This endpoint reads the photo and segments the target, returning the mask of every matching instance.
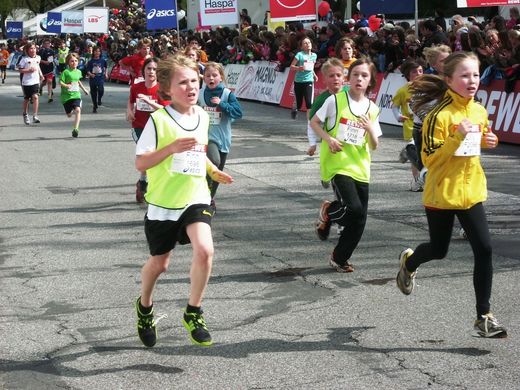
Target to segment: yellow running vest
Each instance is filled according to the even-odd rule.
[[[356,145],[343,142],[343,146],[341,152],[331,153],[328,144],[322,141],[320,152],[320,168],[322,180],[329,181],[337,174],[348,176],[360,182],[369,183],[370,179],[370,169],[371,157],[366,133],[362,138],[359,137],[360,145]],[[345,134],[349,137],[351,143],[357,140],[352,136],[359,127],[356,116],[351,112],[348,101],[347,92],[343,91],[335,95],[336,103],[336,115],[335,126],[331,129],[324,128],[331,136],[338,139],[343,138]],[[375,121],[379,113],[379,109],[374,103],[370,101],[368,112],[363,114],[367,114],[371,121]],[[325,120],[325,124],[329,121]]]
[[[195,107],[199,120],[199,124],[195,129],[187,130],[181,127],[170,115],[165,108],[158,110],[151,114],[156,133],[157,150],[161,149],[180,138],[196,137],[198,144],[192,150],[182,153],[177,153],[169,156],[155,166],[147,170],[148,186],[145,198],[148,203],[166,209],[182,209],[188,206],[195,199],[202,199],[206,194],[209,199],[209,190],[206,179],[206,152],[208,140],[209,117],[201,108]]]

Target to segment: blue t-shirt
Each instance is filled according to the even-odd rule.
[[[301,71],[297,71],[295,77],[294,82],[314,82],[314,66],[317,60],[317,54],[312,52],[308,54],[300,50],[294,57],[297,61],[296,66],[304,66],[306,70]]]
[[[95,76],[95,81],[104,80],[104,76],[107,68],[107,63],[105,59],[101,58],[97,59],[92,59],[87,63],[86,67],[86,71],[94,74]]]

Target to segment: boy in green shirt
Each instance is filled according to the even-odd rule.
[[[78,54],[74,53],[68,53],[66,60],[68,68],[63,71],[60,76],[61,94],[61,101],[64,107],[66,113],[69,119],[72,115],[73,110],[75,115],[74,126],[72,132],[72,137],[78,137],[79,131],[79,126],[81,115],[81,103],[82,105],[80,89],[88,96],[88,92],[80,81],[82,77],[82,72],[77,69],[79,58]]]

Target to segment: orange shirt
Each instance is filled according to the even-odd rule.
[[[0,66],[6,66],[8,62],[9,54],[9,52],[8,51],[4,49],[5,50],[0,50]]]

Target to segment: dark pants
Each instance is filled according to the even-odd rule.
[[[209,159],[214,165],[218,167],[219,170],[223,170],[227,157],[228,153],[221,152],[216,144],[210,141],[207,148],[207,155]],[[216,193],[219,183],[215,181],[211,180],[212,179],[207,175],[207,181],[210,189],[211,195],[212,200]]]
[[[93,104],[93,105],[96,109],[100,103],[102,98],[104,94],[104,83],[105,82],[94,79],[89,79],[90,91],[91,97]]]
[[[455,216],[457,217],[466,234],[474,255],[474,263],[473,282],[476,298],[476,306],[477,316],[488,313],[490,309],[490,300],[493,270],[492,265],[492,250],[489,230],[484,208],[482,203],[479,203],[466,210],[438,210],[426,209],[430,238],[430,242],[420,244],[406,262],[406,266],[409,271],[413,272],[422,264],[435,259],[443,259],[447,255],[452,233]]]
[[[336,200],[332,202],[328,210],[331,221],[344,227],[334,251],[334,259],[338,264],[343,265],[349,260],[357,246],[362,236],[366,224],[369,192],[369,184],[360,182],[355,180],[350,177],[342,175],[336,175],[331,181],[336,196]]]
[[[301,109],[302,105],[303,99],[305,99],[306,109],[310,110],[313,100],[313,82],[294,82],[294,90],[296,106],[296,110]]]
[[[414,123],[413,133],[413,137],[416,150],[416,155],[417,157],[416,164],[413,165],[420,171],[424,167],[421,156],[422,144],[422,136],[421,125],[417,124]]]

